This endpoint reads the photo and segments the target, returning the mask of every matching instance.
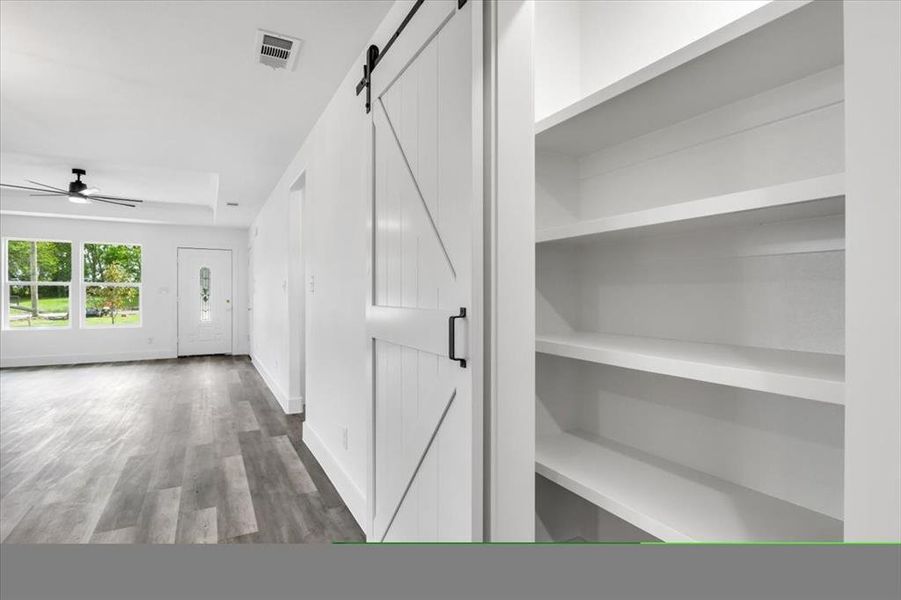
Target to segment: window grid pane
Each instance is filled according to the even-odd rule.
[[[34,280],[32,269],[32,257],[34,250],[34,243],[29,241],[19,240],[9,240],[7,247],[7,276],[9,281],[30,281]]]
[[[8,282],[67,283],[71,281],[72,265],[71,242],[49,241],[9,240],[7,244],[7,256],[6,273]]]
[[[111,285],[96,284],[85,286],[85,293],[84,322],[86,327],[105,327],[136,326],[141,324],[140,305],[140,285],[135,284],[127,285]]]
[[[83,278],[86,283],[141,283],[141,261],[142,247],[137,245],[86,243],[83,247]]]
[[[35,243],[35,254],[36,280],[44,282],[71,282],[71,269],[72,265],[71,242],[39,241]]]
[[[7,320],[9,327],[15,329],[68,327],[70,323],[70,288],[68,284],[56,285],[34,284],[19,285],[12,283],[7,285],[7,297],[8,303]]]

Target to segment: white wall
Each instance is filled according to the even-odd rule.
[[[252,249],[250,267],[253,285],[250,289],[251,317],[250,321],[251,339],[250,353],[256,367],[285,411],[289,412],[290,397],[289,328],[288,290],[290,234],[290,225],[288,210],[288,195],[280,202],[267,201],[249,228],[249,245]]]
[[[252,356],[259,370],[268,374],[270,385],[289,390],[291,377],[291,328],[287,326],[291,309],[289,290],[305,289],[290,277],[299,277],[290,257],[292,230],[300,227],[301,212],[304,223],[307,277],[315,277],[315,294],[306,294],[306,382],[304,439],[361,525],[366,523],[367,442],[366,402],[370,401],[370,386],[365,377],[367,350],[365,312],[367,276],[366,249],[367,208],[371,191],[371,121],[364,109],[364,97],[354,95],[354,86],[360,78],[366,43],[322,115],[270,195],[248,232],[253,251],[253,269],[255,284],[252,293]],[[409,9],[410,1],[395,3],[371,39],[380,46],[389,38]],[[302,211],[295,211],[290,204],[300,197],[293,189],[301,174],[305,175]]]
[[[845,2],[844,19],[846,104],[847,264],[845,462],[845,541],[901,541],[901,177],[898,170],[901,163],[901,21],[901,6],[893,2]]]
[[[303,398],[305,394],[305,308],[306,300],[305,269],[303,251],[303,209],[305,190],[305,179],[303,175],[293,187],[289,203],[289,272],[288,276],[289,345],[290,368],[288,389],[290,408],[289,412],[302,411]]]
[[[175,357],[177,352],[177,250],[178,246],[231,249],[233,258],[233,354],[246,354],[248,349],[246,230],[240,229],[122,223],[62,218],[30,217],[4,215],[0,221],[0,234],[4,238],[43,238],[73,242],[73,255],[77,256],[77,248],[84,242],[117,242],[142,244],[142,326],[138,328],[104,329],[81,329],[75,320],[71,329],[37,330],[3,330],[0,334],[0,367],[50,364],[164,358]],[[80,292],[74,284],[71,293],[73,298]],[[79,271],[73,268],[73,284]]]
[[[296,178],[283,195],[273,194],[257,216],[249,231],[249,244],[253,249],[251,271],[254,281],[251,287],[251,355],[257,369],[286,413],[302,413],[305,393],[305,307],[304,262],[301,255],[302,239],[302,207],[305,195],[303,178]]]
[[[536,0],[534,8],[534,108],[536,121],[570,104],[583,96],[581,83],[580,32],[579,21],[583,0]]]
[[[644,0],[640,1],[608,0],[536,0],[536,78],[535,115],[538,120],[646,66],[766,4],[769,0],[700,1],[696,0]]]

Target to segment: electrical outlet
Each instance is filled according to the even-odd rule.
[[[344,449],[347,450],[348,448],[348,429],[346,426],[342,428],[342,444]]]

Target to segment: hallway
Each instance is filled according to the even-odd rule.
[[[3,370],[0,374],[0,538],[5,543],[296,543],[365,540],[362,532],[312,454],[301,441],[302,415],[285,415],[247,358],[225,356],[124,363]]]

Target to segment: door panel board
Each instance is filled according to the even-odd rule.
[[[373,74],[373,205],[371,231],[371,296],[367,312],[367,332],[372,341],[373,415],[373,464],[370,480],[371,540],[479,540],[481,498],[476,498],[480,460],[475,457],[481,436],[474,428],[473,371],[449,360],[449,318],[463,307],[473,307],[473,249],[475,236],[473,212],[482,202],[476,194],[474,149],[482,143],[474,137],[474,78],[473,2],[458,11],[456,2],[428,2],[423,5]],[[455,355],[470,358],[468,318],[455,322]]]

